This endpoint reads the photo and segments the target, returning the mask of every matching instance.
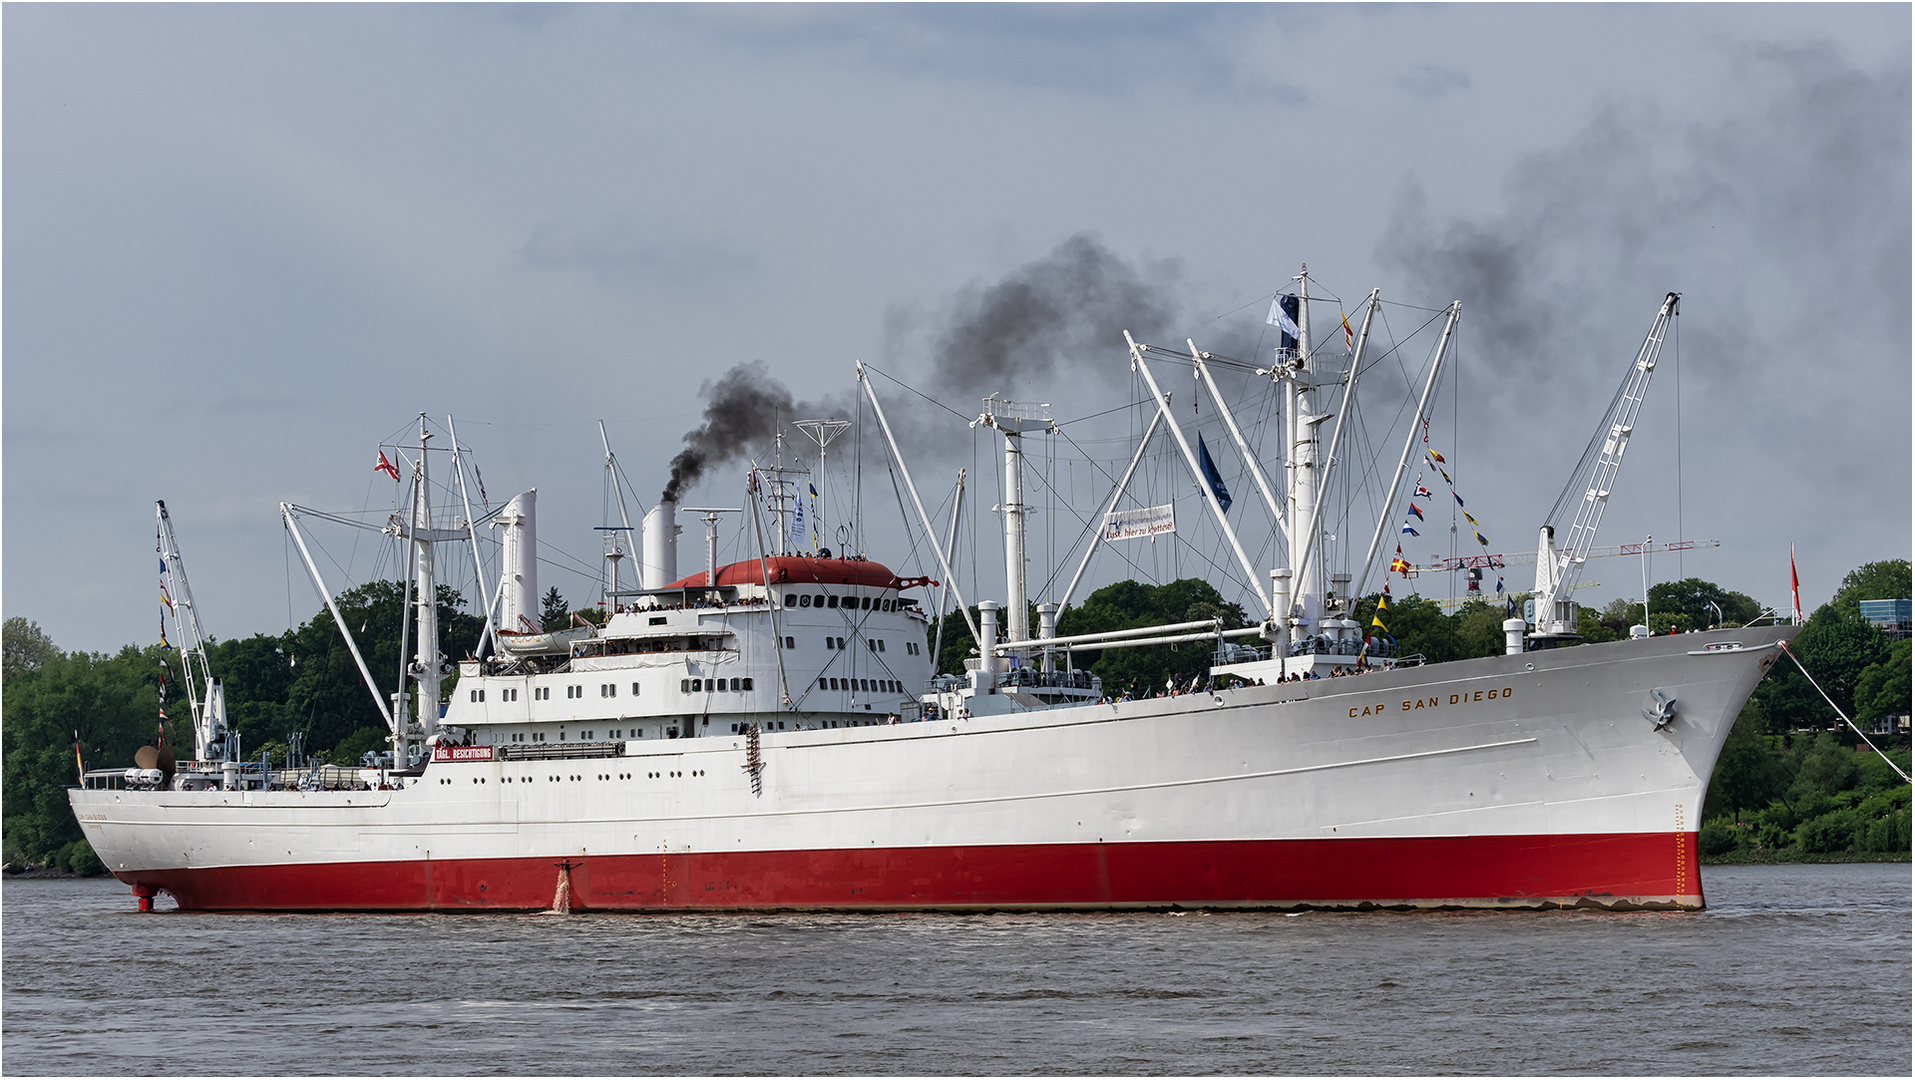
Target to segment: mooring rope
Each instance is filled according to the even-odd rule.
[[[1883,753],[1833,701],[1788,647],[1788,642],[1780,642],[1782,648],[1810,682],[1838,714],[1861,739],[1888,764],[1890,768],[1906,782],[1910,782],[1910,775],[1905,772]]]

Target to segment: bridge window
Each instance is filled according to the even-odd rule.
[[[742,689],[745,691],[751,691],[754,689],[752,677],[744,677],[742,681]]]

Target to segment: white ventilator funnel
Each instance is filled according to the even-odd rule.
[[[535,524],[536,488],[513,496],[497,519],[502,527],[502,567],[500,628],[510,632],[529,632],[540,628],[540,605],[537,576],[537,550]]]
[[[677,506],[675,502],[661,501],[645,515],[642,526],[643,542],[641,569],[641,580],[644,588],[652,589],[661,588],[678,579],[677,566],[677,536],[679,529],[675,521]]]

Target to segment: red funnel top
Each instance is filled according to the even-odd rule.
[[[715,578],[718,586],[730,586],[765,583],[767,568],[772,586],[788,584],[836,584],[888,588],[907,588],[918,583],[902,583],[889,568],[870,560],[784,556],[770,557],[763,565],[757,560],[740,561],[720,567]],[[705,573],[701,572],[671,583],[667,588],[697,588],[705,586]]]

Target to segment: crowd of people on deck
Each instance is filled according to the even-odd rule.
[[[1120,697],[1105,700],[1125,701],[1176,696],[1247,686],[1267,686],[1264,679],[1249,680],[1227,674],[1220,680],[1201,672],[1185,681],[1181,673],[1173,673],[1162,687],[1139,687],[1139,680],[1133,680],[1131,685]],[[1313,669],[1306,672],[1293,672],[1276,680],[1280,683],[1356,676],[1369,673],[1372,669],[1365,666],[1335,666],[1328,676],[1320,675]]]

